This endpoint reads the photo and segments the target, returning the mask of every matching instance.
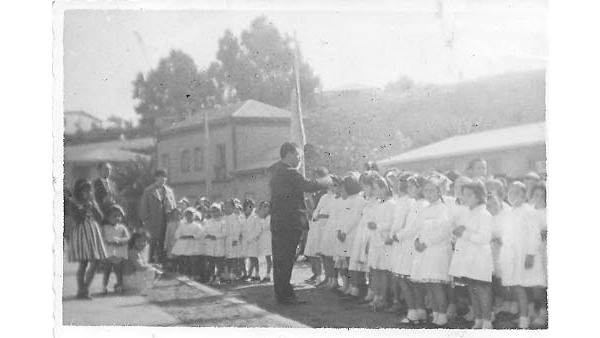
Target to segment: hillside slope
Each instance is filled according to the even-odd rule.
[[[389,86],[387,90],[327,93],[321,96],[316,107],[305,112],[307,139],[307,163],[310,168],[323,165],[338,173],[361,168],[365,161],[393,155],[455,135],[545,120],[545,70],[502,75],[449,85],[418,85],[407,89],[400,86]]]

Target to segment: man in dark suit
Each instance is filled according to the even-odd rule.
[[[107,216],[108,207],[116,202],[117,194],[116,186],[114,182],[110,178],[112,171],[112,165],[107,162],[98,163],[99,178],[93,181],[94,196],[97,204],[99,205],[102,212]]]
[[[157,170],[154,176],[156,182],[144,190],[140,203],[139,216],[145,230],[149,232],[151,236],[149,246],[149,261],[163,264],[166,257],[166,253],[164,249],[165,234],[167,225],[167,216],[177,207],[173,190],[166,185],[168,176],[166,170]]]
[[[297,300],[290,282],[296,251],[303,232],[302,214],[306,212],[306,206],[304,196],[304,192],[313,192],[325,189],[331,184],[331,178],[327,177],[314,181],[305,179],[297,169],[301,159],[300,150],[296,144],[289,142],[282,144],[280,150],[281,160],[271,167],[270,189],[271,193],[271,221],[274,288],[276,299],[280,304],[303,304],[304,302]]]

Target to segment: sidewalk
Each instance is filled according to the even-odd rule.
[[[191,281],[184,277],[159,280],[146,296],[132,295],[119,295],[97,296],[92,300],[75,300],[76,288],[75,272],[78,265],[71,263],[65,263],[65,273],[63,283],[63,325],[82,325],[97,326],[101,325],[140,326],[181,326],[210,327],[276,327],[280,328],[301,327],[307,327],[301,323],[270,312],[260,307],[241,300],[236,293],[225,292]],[[102,276],[97,274],[90,290],[93,297],[101,290]],[[109,292],[114,284],[114,276],[110,276]]]
[[[103,297],[98,295],[92,300],[80,300],[75,298],[77,290],[75,273],[78,265],[71,263],[65,263],[64,269],[63,288],[63,325],[75,325],[98,326],[118,325],[149,326],[161,326],[176,325],[178,320],[162,310],[157,306],[150,304],[145,297],[134,295],[125,295],[123,296],[111,295]],[[97,274],[90,289],[92,295],[97,294],[101,290],[102,280],[101,274]],[[109,287],[114,284],[114,276],[111,276],[111,283],[109,283]]]

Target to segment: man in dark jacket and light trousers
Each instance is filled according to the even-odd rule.
[[[276,299],[280,304],[303,304],[296,297],[290,282],[297,247],[301,238],[303,229],[302,220],[302,214],[306,208],[304,196],[304,192],[313,192],[325,189],[331,184],[331,178],[328,176],[315,181],[305,179],[298,169],[301,158],[299,146],[294,143],[288,142],[281,145],[280,152],[281,160],[271,167],[270,189],[271,193],[271,220],[274,288]]]

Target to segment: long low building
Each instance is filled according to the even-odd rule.
[[[434,169],[439,171],[456,170],[463,172],[467,169],[469,163],[472,159],[481,157],[487,160],[489,174],[504,174],[510,176],[518,176],[530,171],[545,173],[546,169],[546,127],[545,122],[540,122],[455,136],[378,161],[378,165],[383,169],[394,167],[405,170],[418,171],[424,171]]]

